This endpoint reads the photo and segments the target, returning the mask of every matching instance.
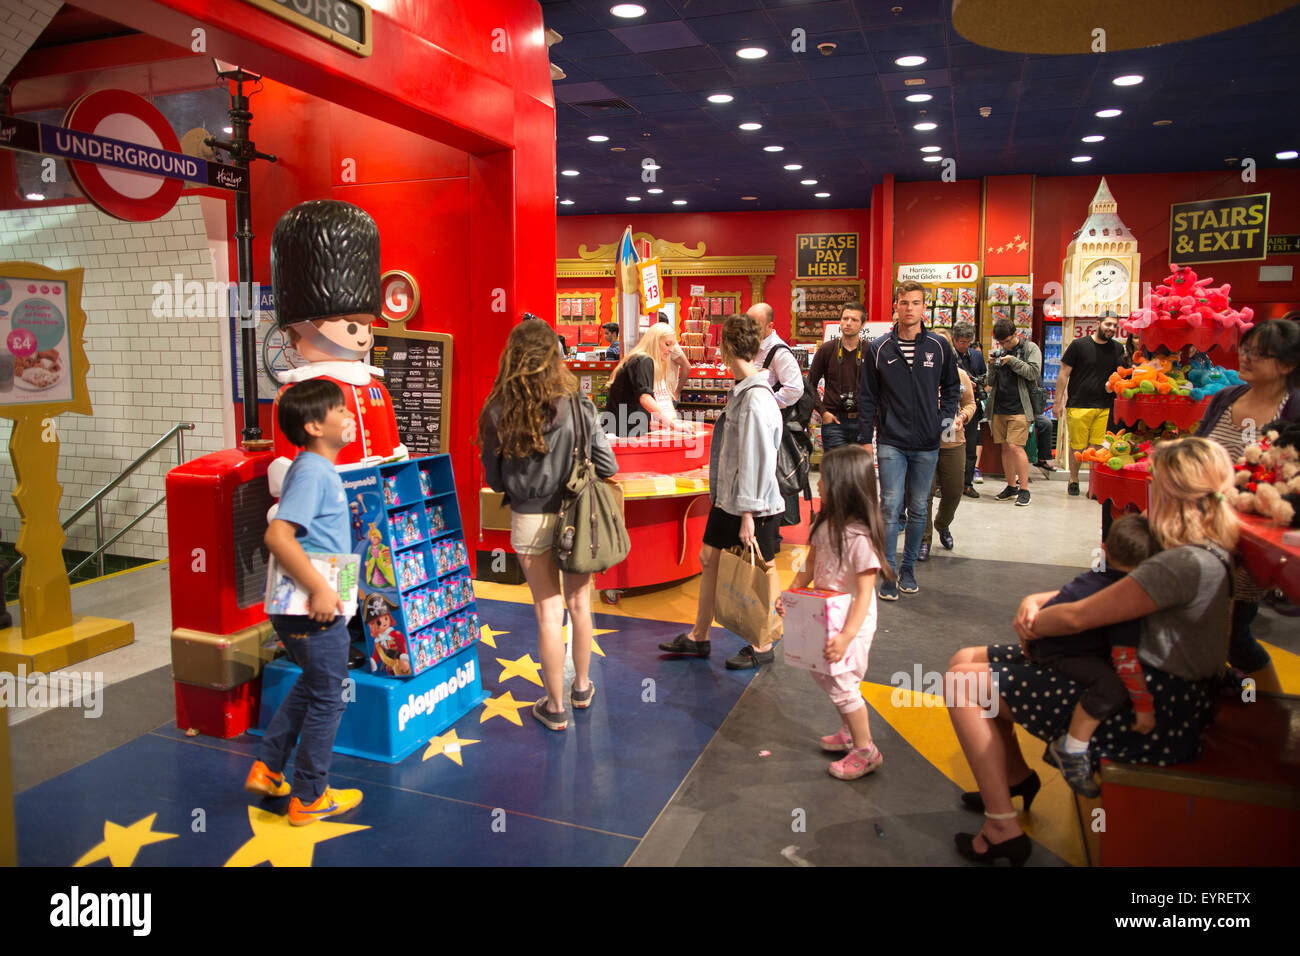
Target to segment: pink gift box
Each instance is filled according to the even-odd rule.
[[[787,664],[833,676],[852,670],[845,661],[829,662],[824,656],[827,637],[841,630],[852,602],[852,595],[825,589],[801,588],[783,592],[781,598],[785,609],[783,630],[784,659]]]

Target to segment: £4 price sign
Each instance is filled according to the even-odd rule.
[[[662,288],[660,278],[660,259],[656,257],[644,261],[639,265],[641,284],[642,310],[646,315],[657,310],[663,305]]]

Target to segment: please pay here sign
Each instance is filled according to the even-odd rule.
[[[857,278],[859,265],[859,233],[835,233],[831,234],[797,234],[797,278]]]

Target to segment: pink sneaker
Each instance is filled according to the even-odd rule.
[[[850,751],[853,745],[851,733],[846,726],[842,726],[835,734],[820,737],[822,749],[827,752],[842,753]]]
[[[866,749],[853,749],[841,760],[830,763],[829,772],[838,779],[851,780],[859,778],[878,769],[883,764],[883,758],[873,744]]]

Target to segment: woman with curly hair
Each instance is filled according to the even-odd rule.
[[[576,436],[575,414],[584,416],[588,445],[586,450],[602,480],[616,473],[618,466],[591,401],[580,395],[575,377],[565,368],[556,332],[542,320],[528,319],[513,328],[500,360],[498,374],[480,415],[479,432],[486,483],[494,490],[503,492],[511,510],[511,542],[532,594],[538,626],[538,647],[546,696],[533,706],[534,717],[550,730],[562,731],[569,725],[562,686],[565,654],[562,623],[566,605],[573,623],[573,656],[575,675],[571,690],[573,708],[584,709],[591,705],[595,687],[588,677],[592,645],[591,574],[561,574],[551,554],[557,514],[573,460]]]

